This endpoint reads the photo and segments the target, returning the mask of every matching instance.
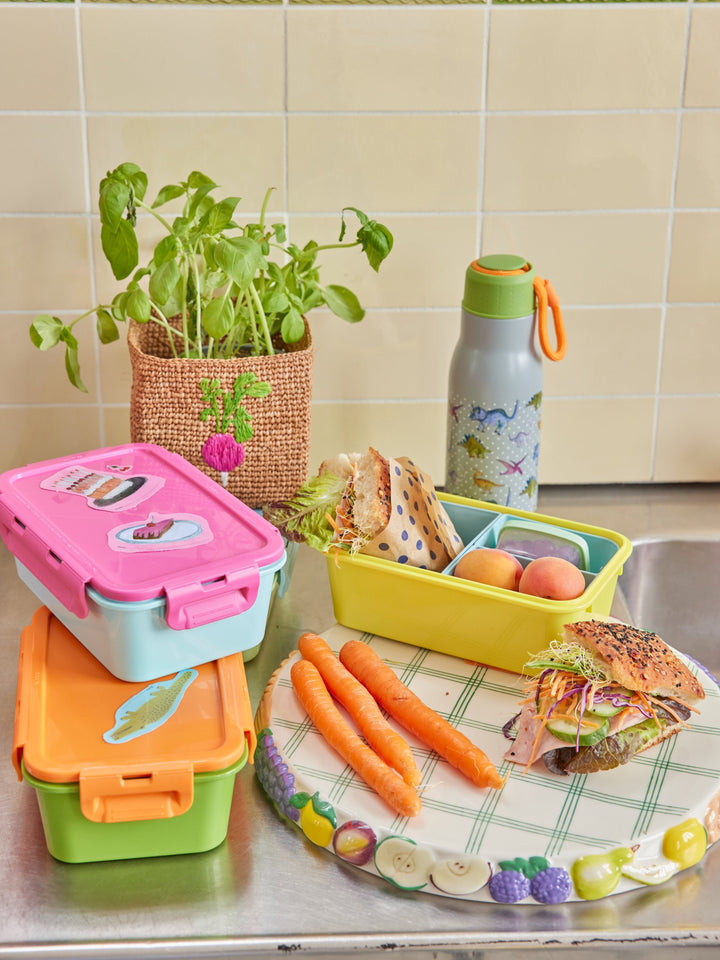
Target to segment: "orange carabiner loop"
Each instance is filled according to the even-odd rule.
[[[566,350],[566,334],[558,297],[550,282],[535,275],[533,282],[534,289],[538,302],[538,335],[541,348],[546,357],[553,361],[559,361],[564,357]],[[551,347],[548,336],[547,319],[548,305],[552,313],[557,344],[555,350]]]

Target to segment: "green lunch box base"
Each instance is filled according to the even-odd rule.
[[[176,817],[107,823],[94,822],[85,818],[80,810],[79,787],[77,783],[53,783],[37,779],[28,773],[23,765],[23,777],[36,791],[40,813],[49,852],[57,860],[68,863],[95,862],[204,852],[219,846],[226,838],[236,775],[248,760],[248,747],[238,761],[222,770],[196,773],[194,777],[194,798],[190,809]]]

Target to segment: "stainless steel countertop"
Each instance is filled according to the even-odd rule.
[[[716,905],[720,879],[720,851],[714,849],[698,867],[683,872],[665,884],[592,902],[548,906],[476,904],[397,890],[306,843],[296,829],[282,823],[266,801],[249,766],[237,778],[227,841],[207,854],[68,866],[53,860],[47,851],[33,789],[17,781],[10,761],[19,633],[39,604],[17,577],[11,555],[0,545],[0,607],[3,612],[0,648],[0,698],[3,719],[0,776],[0,852],[2,887],[0,910],[0,957],[128,957],[141,958],[268,957],[290,953],[318,957],[391,953],[396,958],[456,958],[495,948],[511,948],[516,957],[541,947],[568,958],[579,947],[615,956],[618,948],[646,954],[657,946],[683,947],[685,959],[701,948],[720,948],[720,911]],[[720,485],[551,488],[540,491],[540,512],[617,530],[634,540],[667,536],[720,537]],[[246,668],[254,708],[274,668],[294,649],[301,631],[323,631],[335,623],[323,556],[301,546],[287,594],[274,602],[261,652]]]

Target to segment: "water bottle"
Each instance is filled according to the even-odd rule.
[[[562,359],[567,345],[560,306],[552,285],[538,276],[532,265],[523,258],[511,255],[490,255],[473,261],[466,271],[460,334],[450,365],[448,393],[446,492],[528,511],[536,510],[543,383],[543,355],[554,361]],[[551,348],[548,334],[548,307],[553,315],[556,346]]]

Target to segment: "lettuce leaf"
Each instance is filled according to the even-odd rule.
[[[546,766],[550,760],[552,771],[559,773],[592,773],[611,769],[626,763],[658,735],[665,724],[659,720],[647,719],[606,738],[591,746],[581,748],[577,753],[574,747],[562,748],[552,751],[552,756],[546,759]]]
[[[264,507],[263,514],[266,519],[280,530],[289,541],[305,543],[314,549],[326,552],[332,543],[335,531],[328,518],[328,514],[334,518],[336,509],[342,498],[347,481],[331,473],[326,473],[309,479],[292,499],[269,504]]]

